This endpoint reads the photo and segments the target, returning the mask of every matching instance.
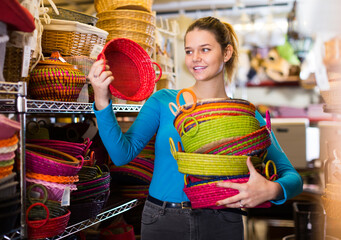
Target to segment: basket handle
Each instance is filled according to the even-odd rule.
[[[75,157],[81,160],[80,166],[78,166],[78,168],[82,168],[82,167],[84,163],[84,157],[82,155],[79,155]]]
[[[33,184],[31,185],[30,185],[27,191],[28,199],[30,203],[30,204],[34,204],[33,203],[31,196],[31,192],[34,187],[37,187],[43,190],[44,194],[44,198],[42,199],[42,203],[45,204],[48,198],[48,194],[47,190],[45,186],[40,184]]]
[[[161,66],[157,63],[156,62],[152,62],[152,64],[156,65],[159,69],[159,75],[157,79],[156,78],[155,83],[159,81],[162,76],[162,70]]]
[[[170,102],[169,105],[170,110],[174,116],[176,116],[176,112],[180,111],[179,110],[178,106],[174,103],[172,102]],[[174,107],[176,110],[177,111],[174,111]]]
[[[197,98],[195,94],[192,90],[188,89],[185,88],[185,89],[180,90],[177,95],[176,100],[178,106],[181,110],[181,111],[185,113],[189,113],[193,111],[196,107],[197,102]],[[191,108],[189,109],[185,109],[181,106],[180,105],[180,97],[183,92],[188,92],[192,95],[193,99],[193,104]]]
[[[29,227],[34,228],[39,228],[45,225],[49,219],[49,210],[45,204],[38,202],[33,204],[27,209],[26,214],[26,223],[27,223]],[[37,206],[41,206],[45,209],[46,213],[46,217],[42,223],[43,224],[35,225],[37,226],[33,225],[32,225],[31,221],[29,221],[28,217],[29,213],[33,207]]]
[[[277,173],[277,169],[275,164],[272,160],[268,160],[265,166],[265,175],[268,180],[273,181],[271,180],[276,180],[278,176]],[[272,165],[274,170],[274,174],[271,176],[270,177],[269,168],[270,164]]]
[[[186,118],[185,118],[181,125],[181,132],[182,134],[187,136],[190,137],[194,137],[197,133],[199,129],[199,124],[197,120],[193,117],[188,117]],[[192,119],[193,119],[194,123],[195,123],[195,127],[193,128],[197,129],[190,134],[189,133],[185,131],[185,124],[188,120]]]
[[[86,147],[83,152],[85,153],[83,154],[87,153],[87,151],[90,147],[92,143],[92,141],[88,138],[87,137],[84,141],[84,143],[86,146]]]
[[[170,136],[169,140],[170,146],[171,155],[172,154],[174,158],[175,158],[177,150],[176,152],[176,148],[173,140]]]

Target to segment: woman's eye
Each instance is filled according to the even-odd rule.
[[[202,50],[203,52],[207,52],[211,49],[205,48],[203,48]]]
[[[187,55],[191,54],[193,52],[189,50],[186,50],[185,53]]]

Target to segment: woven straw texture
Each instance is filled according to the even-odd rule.
[[[182,127],[179,131],[184,148],[185,152],[192,153],[203,147],[207,144],[213,144],[214,142],[221,143],[222,140],[231,138],[232,137],[238,137],[252,133],[260,128],[258,120],[254,117],[246,116],[240,115],[242,116],[224,117],[200,123],[197,123],[195,119],[191,121],[193,119],[186,118],[190,120],[182,123]]]
[[[183,152],[178,152],[176,151],[174,143],[172,139],[170,139],[171,152],[173,156],[177,161],[178,167],[179,172],[192,175],[207,176],[224,176],[243,175],[248,173],[248,168],[246,164],[247,156],[220,155],[208,154],[187,153]],[[254,156],[250,158],[254,166],[258,168],[263,162],[261,158]]]
[[[97,17],[96,17],[72,10],[64,8],[58,7],[57,8],[59,12],[59,15],[56,14],[55,11],[51,11],[51,17],[54,19],[60,19],[64,20],[77,21],[86,24],[92,25],[95,26],[98,19]]]
[[[184,191],[191,202],[193,208],[215,208],[213,209],[225,208],[225,206],[216,206],[216,202],[223,199],[234,196],[240,192],[235,189],[229,188],[217,187],[216,184],[217,181],[213,181],[205,184],[200,184],[195,186],[189,187],[184,187]],[[245,183],[248,181],[249,177],[243,177],[239,178],[232,179],[226,180],[223,182]],[[262,208],[266,208],[271,206],[271,202],[267,202],[255,207]]]
[[[96,27],[103,29],[107,31],[112,30],[126,30],[144,33],[149,35],[153,37],[155,30],[156,27],[154,23],[148,22],[141,20],[131,18],[119,17],[113,17],[110,19],[106,19],[104,20],[100,19],[96,25]]]
[[[134,19],[151,23],[155,23],[156,18],[155,15],[157,13],[153,12],[151,13],[144,11],[135,10],[123,9],[117,9],[115,10],[108,10],[101,12],[97,13],[97,17],[101,20],[105,20],[109,19],[122,17],[122,16],[126,18],[130,18]]]
[[[64,101],[76,101],[78,97],[80,92],[86,81],[86,77],[80,70],[76,69],[71,64],[62,63],[57,57],[61,55],[55,51],[48,60],[41,61],[32,71],[30,75],[30,80],[29,93],[32,98],[45,100]]]
[[[90,34],[75,32],[60,31],[44,30],[42,37],[42,48],[44,53],[51,53],[55,51],[59,51],[62,55],[69,56],[80,56],[82,55],[86,56],[90,56],[91,51],[92,51],[95,44],[98,45],[104,46],[107,38],[102,38],[95,34]]]
[[[130,9],[151,12],[153,1],[154,0],[123,0],[125,1],[119,0],[95,0],[94,3],[95,8],[98,13],[109,10],[122,9]]]
[[[136,101],[141,101],[150,96],[154,89],[155,83],[158,81],[162,74],[162,72],[156,80],[155,71],[152,64],[154,64],[146,52],[138,44],[131,40],[123,38],[120,38],[109,41],[100,54],[98,58],[107,60],[110,67],[110,69],[115,77],[115,81],[112,82],[109,87],[111,92],[115,97],[127,100]]]

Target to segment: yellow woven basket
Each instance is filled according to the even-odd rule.
[[[109,10],[122,9],[130,9],[151,12],[153,1],[154,0],[95,0],[94,3],[95,8],[98,13]]]
[[[112,17],[111,19],[107,19],[103,20],[101,19],[97,22],[96,27],[103,29],[107,31],[112,30],[120,30],[127,31],[125,30],[139,32],[147,34],[153,36],[156,28],[155,24],[141,20],[132,18],[120,17]]]
[[[150,13],[145,11],[134,10],[124,9],[118,9],[114,10],[104,11],[97,14],[97,16],[100,20],[104,20],[109,19],[120,17],[137,19],[138,20],[156,24],[155,23],[156,19],[155,17],[156,13],[155,11],[154,11]]]
[[[221,155],[209,154],[188,153],[182,152],[177,152],[174,143],[170,137],[170,144],[171,152],[173,156],[177,162],[179,172],[186,174],[201,176],[230,176],[243,175],[248,173],[249,171],[246,163],[248,156]],[[253,156],[251,160],[256,169],[257,168],[261,167],[263,161],[261,158]]]

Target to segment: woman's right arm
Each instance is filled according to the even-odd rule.
[[[109,84],[114,80],[111,73],[102,72],[105,62],[97,61],[92,67],[89,73],[91,84],[94,84],[95,101],[93,106],[101,139],[115,165],[123,165],[128,163],[138,155],[157,131],[159,124],[159,117],[160,111],[158,101],[156,97],[151,96],[142,108],[133,124],[125,134],[123,134],[120,127],[117,122],[116,118],[111,105],[111,95],[109,89]],[[107,66],[106,69],[110,69]]]

